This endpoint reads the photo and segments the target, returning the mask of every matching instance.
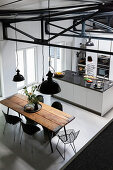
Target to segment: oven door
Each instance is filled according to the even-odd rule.
[[[108,78],[109,76],[109,68],[105,67],[98,67],[97,70],[97,76],[106,77]]]

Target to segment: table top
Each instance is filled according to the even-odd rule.
[[[75,117],[68,114],[64,112],[54,108],[46,104],[40,102],[40,103],[42,106],[41,110],[38,111],[34,113],[28,113],[24,111],[24,107],[27,103],[27,96],[20,94],[16,94],[10,97],[0,101],[0,103],[4,105],[21,114],[27,117],[50,130],[54,132],[57,132],[59,130],[74,119]]]

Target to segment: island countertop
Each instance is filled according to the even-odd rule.
[[[89,84],[86,80],[85,82],[83,75],[78,75],[77,72],[72,71],[68,70],[62,72],[66,73],[65,74],[63,78],[56,78],[55,76],[55,78],[60,80],[63,81],[78,85],[79,86],[85,87],[99,92],[103,92],[107,90],[108,89],[113,86],[113,81],[108,80],[104,80],[104,82],[102,88],[95,88],[94,84],[95,85],[97,81],[101,81],[103,80],[99,78],[96,80],[91,80],[94,82],[90,83]]]

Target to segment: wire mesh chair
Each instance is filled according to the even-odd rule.
[[[70,129],[66,130],[66,135],[64,131],[60,131],[57,135],[59,139],[58,140],[56,147],[57,150],[63,159],[65,160],[65,146],[66,144],[70,144],[74,152],[76,153],[76,150],[74,142],[78,135],[80,131],[80,130],[76,132],[75,133],[74,129]],[[60,150],[58,149],[58,145],[60,140],[63,142],[64,146],[64,154],[61,154]]]

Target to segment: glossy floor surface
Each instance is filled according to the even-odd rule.
[[[21,170],[19,169],[26,170],[57,170],[64,169],[66,165],[84,149],[91,141],[99,131],[101,131],[104,126],[113,118],[113,109],[109,112],[103,117],[101,117],[95,114],[79,108],[65,102],[61,101],[62,105],[63,103],[63,108],[64,112],[68,113],[75,116],[75,119],[70,123],[66,126],[66,129],[73,129],[76,131],[80,130],[80,132],[76,140],[75,141],[76,151],[76,155],[73,151],[69,144],[66,147],[66,158],[64,161],[56,149],[56,145],[58,141],[58,137],[56,135],[52,140],[53,147],[54,149],[54,153],[51,153],[50,146],[48,141],[47,136],[44,136],[43,129],[39,124],[40,130],[34,137],[33,137],[26,135],[28,134],[23,134],[22,143],[20,146],[20,138],[22,130],[18,123],[17,127],[7,124],[7,126],[5,130],[5,134],[3,136],[3,132],[5,120],[1,110],[7,111],[7,108],[1,105],[0,116],[0,170]],[[50,96],[45,96],[45,103],[51,105],[53,101],[57,101],[59,100],[55,98],[51,98]],[[63,152],[63,144],[61,143],[60,142],[59,147],[60,151]],[[13,114],[18,115],[17,113],[11,110],[10,109],[10,114]],[[14,130],[16,127],[16,137],[14,142]],[[25,120],[23,116],[22,118],[24,120]]]

